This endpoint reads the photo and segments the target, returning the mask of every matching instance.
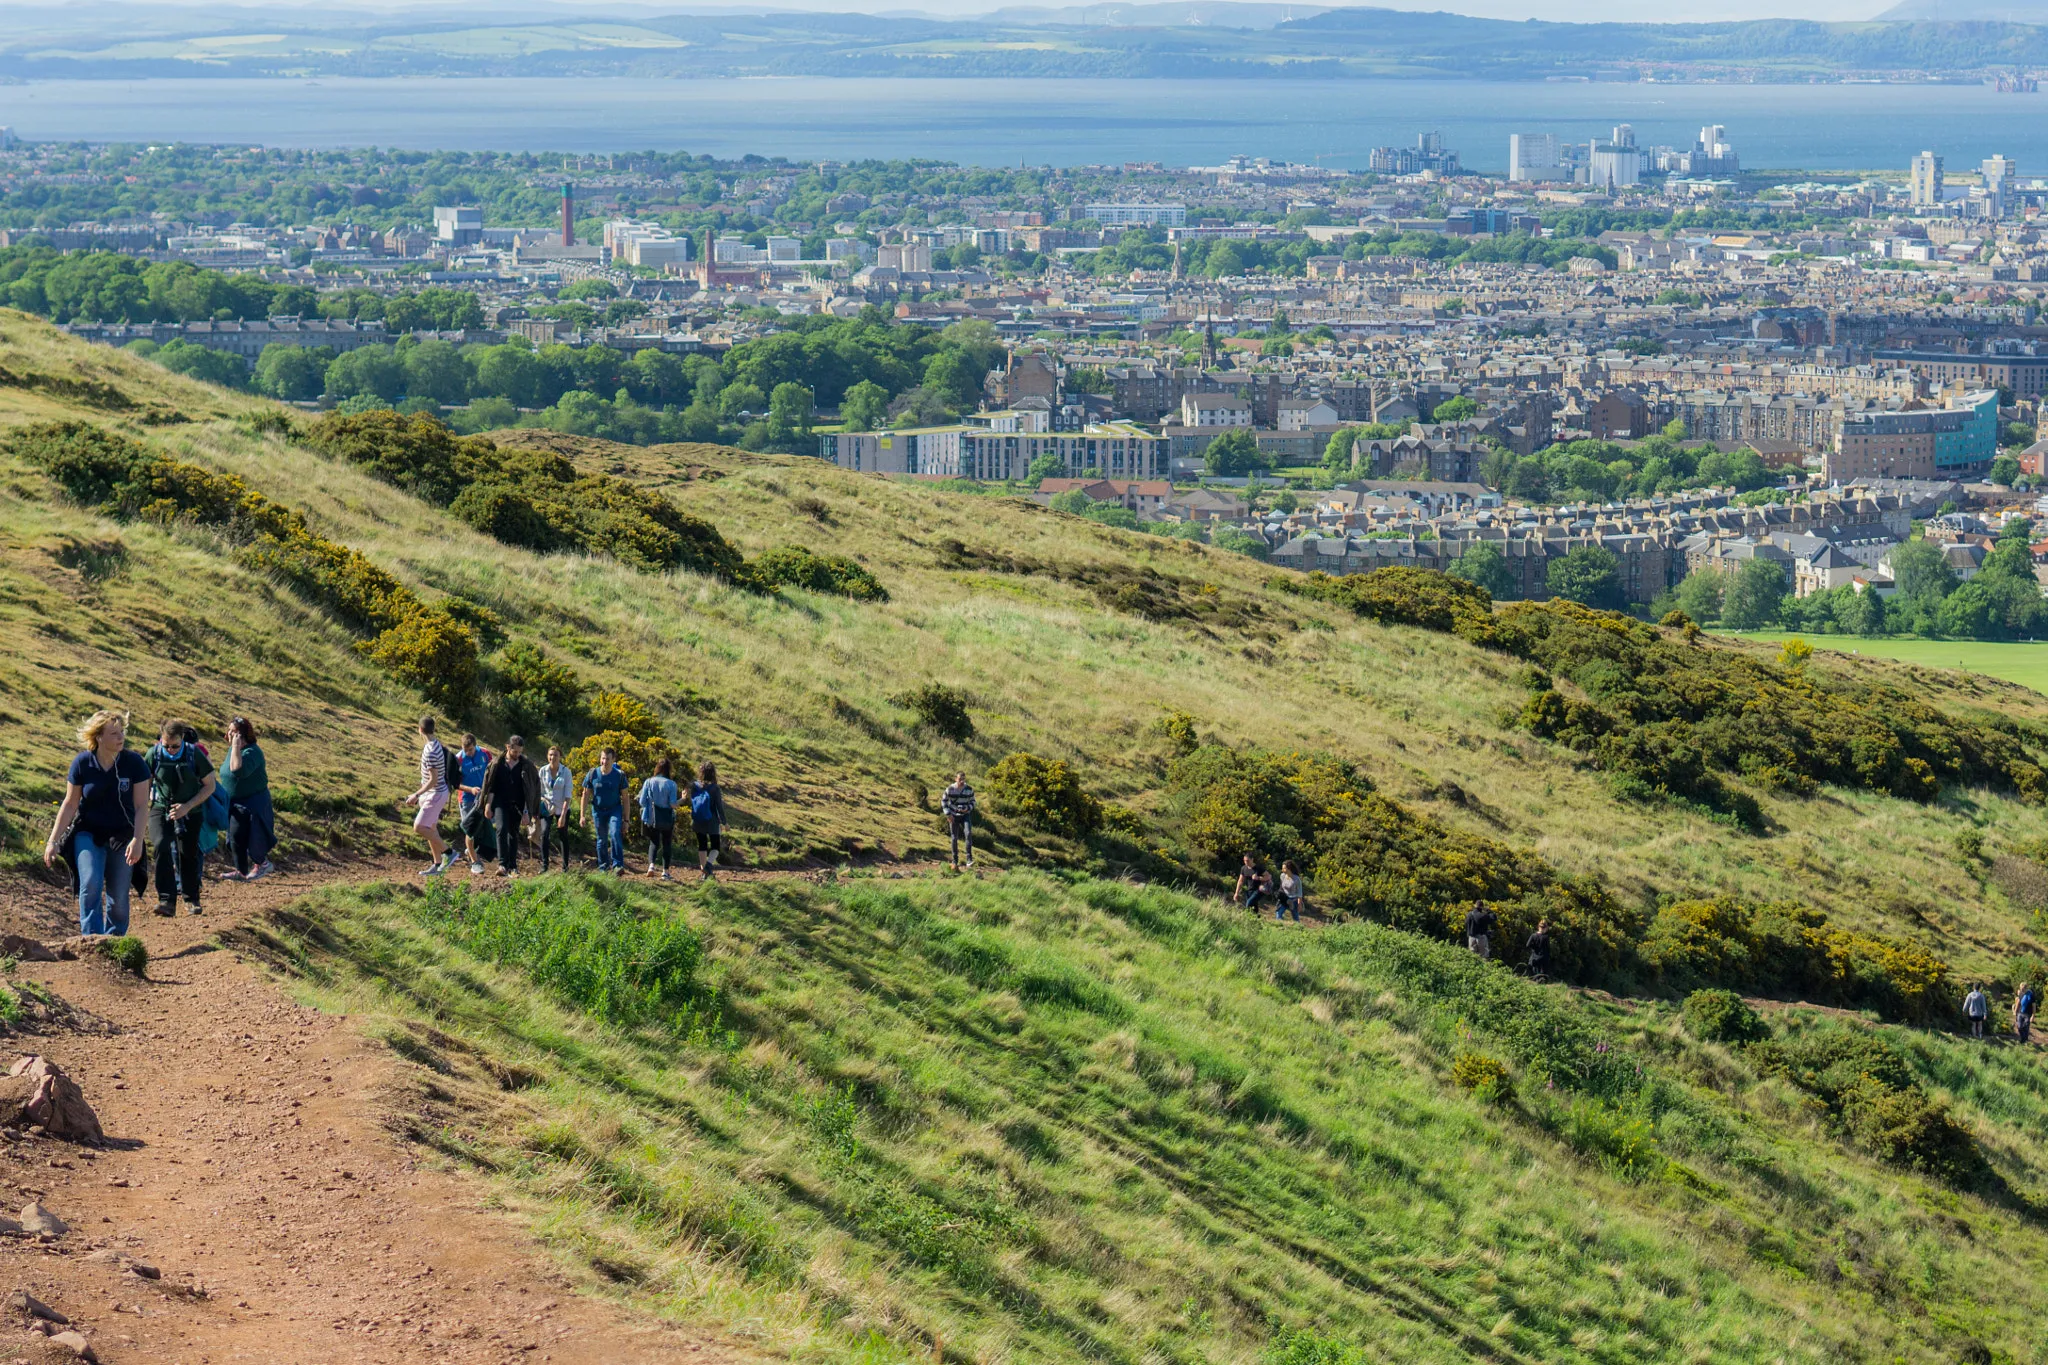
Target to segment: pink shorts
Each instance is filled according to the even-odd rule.
[[[448,802],[449,794],[446,789],[441,789],[422,799],[418,813],[413,823],[415,830],[422,833],[436,829],[440,818]]]

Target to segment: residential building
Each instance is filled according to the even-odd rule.
[[[654,223],[620,219],[609,221],[603,227],[602,245],[612,253],[613,263],[642,267],[657,267],[688,262],[692,258],[691,241],[687,235],[679,236]]]
[[[1243,398],[1234,394],[1187,393],[1181,399],[1181,424],[1190,427],[1251,427],[1254,423],[1253,407]]]
[[[1144,519],[1156,519],[1173,496],[1173,485],[1166,480],[1094,479],[1047,477],[1040,482],[1038,492],[1043,500],[1070,491],[1078,491],[1098,503],[1116,503]]]
[[[1278,406],[1277,430],[1299,432],[1319,427],[1334,427],[1339,421],[1339,411],[1328,402],[1319,398],[1282,400]]]
[[[1040,456],[1055,456],[1069,477],[1150,480],[1164,479],[1168,473],[1165,440],[1129,423],[1108,423],[1070,432],[1013,433],[959,426],[865,433],[821,433],[819,455],[842,467],[866,472],[994,480],[1021,479]]]
[[[1186,225],[1187,210],[1185,205],[1160,203],[1087,203],[1082,206],[1080,217],[1093,220],[1105,227],[1182,227]]]
[[[1559,141],[1554,133],[1516,133],[1510,135],[1508,180],[1517,182],[1571,180],[1571,170],[1561,161]]]
[[[2037,400],[2048,394],[2048,356],[2017,354],[1978,354],[1937,351],[1880,349],[1873,357],[1888,367],[1904,368],[1937,388],[1956,383],[2008,388],[2016,398]]]
[[[1998,394],[1994,389],[1965,394],[1956,405],[1947,408],[1858,414],[1846,417],[1823,467],[1830,483],[1870,477],[1920,479],[1975,477],[1986,471],[1997,452]]]
[[[1944,187],[1943,158],[1928,150],[1911,159],[1910,202],[1914,208],[1937,208],[1942,204]]]

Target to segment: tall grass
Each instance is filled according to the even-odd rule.
[[[484,959],[514,966],[570,1004],[612,1023],[629,1024],[672,1019],[692,1003],[698,990],[694,977],[703,950],[696,934],[672,917],[658,898],[633,896],[602,875],[534,879],[482,892],[437,880],[412,905],[419,920]]]
[[[272,947],[335,1005],[425,1019],[463,1041],[435,1086],[462,1088],[464,1056],[501,1056],[546,1078],[521,1096],[524,1123],[485,1122],[451,1110],[448,1148],[490,1169],[568,1258],[645,1302],[729,1322],[740,1312],[790,1352],[833,1361],[876,1349],[1008,1361],[1509,1360],[1952,1360],[1979,1350],[2028,1359],[2048,1294],[2025,1269],[2048,1245],[2024,1201],[1991,1201],[1879,1163],[1811,1110],[1798,1090],[1680,1029],[1675,1011],[1533,986],[1454,948],[1368,925],[1315,933],[1281,929],[1168,890],[1018,873],[985,880],[733,885],[669,903],[703,942],[698,978],[724,1005],[728,1035],[679,1039],[661,1022],[607,1027],[536,982],[524,956],[483,963],[396,897],[331,893]],[[2048,1148],[2029,1131],[2039,1096],[2014,1097],[2011,1125],[1991,1115],[2020,1072],[1994,1066],[1956,1103],[2015,1192],[2048,1188]],[[1458,1059],[1478,1052],[1508,1060],[1508,1075],[1485,1095],[1466,1093],[1452,1077]],[[1031,987],[1034,981],[1089,981],[1099,994]]]

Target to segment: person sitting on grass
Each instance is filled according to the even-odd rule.
[[[76,734],[82,749],[68,769],[66,790],[44,850],[44,865],[54,868],[60,856],[75,868],[81,935],[126,935],[129,929],[131,884],[135,868],[143,862],[151,798],[151,776],[145,761],[125,746],[127,714],[102,709],[89,718]]]

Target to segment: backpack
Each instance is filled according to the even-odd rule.
[[[215,788],[201,809],[201,828],[199,846],[202,853],[211,852],[218,844],[221,836],[229,827],[229,800],[226,792],[217,781]]]
[[[691,795],[690,802],[693,824],[708,827],[716,825],[716,794],[714,788],[707,786],[696,786]]]
[[[461,754],[460,750],[443,745],[444,755],[444,783],[450,793],[458,792],[462,785]]]
[[[188,739],[181,747],[179,756],[174,760],[163,751],[161,744],[153,745],[146,756],[153,787],[165,789],[167,794],[166,807],[184,802],[197,792],[200,782],[196,774],[197,748]],[[173,775],[174,783],[166,784],[159,775],[167,770]]]

